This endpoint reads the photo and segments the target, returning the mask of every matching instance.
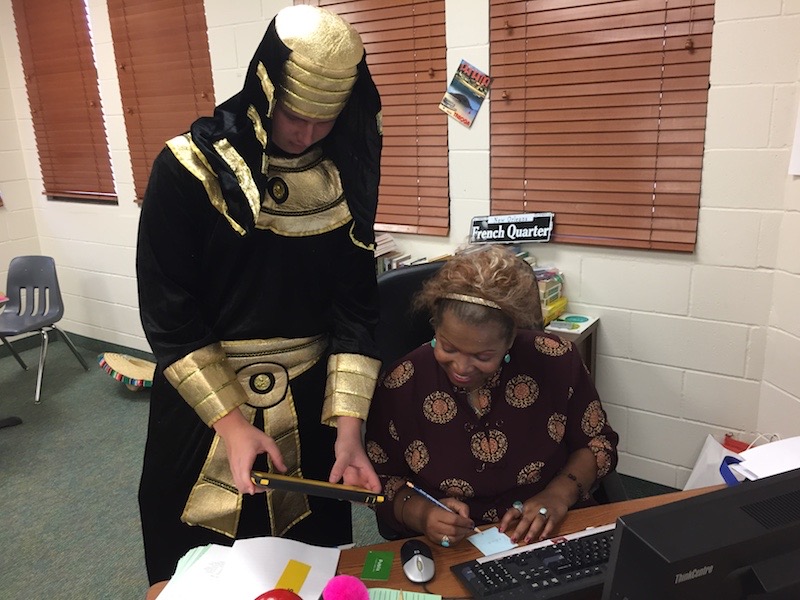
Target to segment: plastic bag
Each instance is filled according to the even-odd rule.
[[[721,441],[709,434],[706,439],[690,476],[684,488],[686,490],[722,484],[734,485],[744,478],[731,472],[730,465],[742,462],[743,458],[737,451],[744,452],[757,445],[779,440],[780,436],[776,434],[768,434],[754,433],[752,434],[741,434],[742,437],[748,437],[753,438],[750,442],[739,440],[732,434],[726,434]]]
[[[719,441],[710,434],[709,434],[706,439],[690,476],[683,490],[695,489],[708,486],[723,484],[725,482],[720,472],[720,466],[726,456],[739,457],[737,453],[728,449]]]

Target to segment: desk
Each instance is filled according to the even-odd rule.
[[[578,333],[567,330],[555,328],[548,325],[545,329],[548,333],[557,335],[563,339],[572,342],[579,352],[585,364],[591,375],[593,381],[595,380],[596,362],[597,331],[599,323],[598,318],[585,329]]]
[[[710,487],[626,501],[570,511],[556,534],[572,533],[592,526],[596,526],[614,522],[617,517],[704,493],[724,486]],[[482,554],[468,542],[464,541],[456,547],[446,549],[429,543],[432,548],[436,565],[436,574],[433,580],[428,583],[428,590],[432,593],[450,597],[464,597],[469,595],[466,590],[452,573],[449,566],[478,558]],[[364,582],[369,587],[385,587],[413,591],[422,591],[422,586],[409,582],[403,574],[399,557],[399,550],[403,540],[366,547],[353,548],[342,552],[339,563],[339,572],[359,576],[368,550],[388,550],[396,552],[389,581],[384,582]]]
[[[570,511],[556,534],[572,533],[586,528],[615,522],[617,517],[694,496],[725,487],[724,485],[684,491],[592,507]],[[399,551],[405,539],[374,545],[349,549],[341,552],[338,573],[360,576],[367,553],[371,550],[381,550],[394,552],[394,558],[389,581],[364,581],[368,587],[379,587],[421,592],[423,586],[409,582],[403,574],[400,562]],[[458,546],[447,549],[427,543],[431,546],[436,564],[436,574],[433,580],[427,584],[429,592],[447,597],[467,597],[467,592],[450,570],[451,565],[479,558],[482,554],[467,541],[463,541]],[[160,582],[151,587],[147,594],[146,600],[154,600],[167,582]]]

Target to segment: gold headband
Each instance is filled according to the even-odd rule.
[[[442,298],[454,300],[469,303],[480,305],[499,310],[503,309],[495,302],[478,297],[455,293],[447,293],[442,296]]]

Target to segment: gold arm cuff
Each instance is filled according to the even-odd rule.
[[[246,393],[237,380],[236,373],[228,362],[221,344],[215,343],[195,351],[167,367],[164,372],[166,378],[176,389],[184,400],[193,408],[201,419],[209,426],[239,406],[247,402]]]
[[[381,362],[377,359],[355,354],[333,354],[328,360],[325,398],[322,413],[322,423],[334,427],[338,416],[350,416],[366,420],[370,404],[375,388]]]

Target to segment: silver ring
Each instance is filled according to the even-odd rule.
[[[447,535],[443,535],[440,543],[442,547],[449,547],[450,545],[450,540],[448,536]]]
[[[524,511],[524,506],[522,502],[518,500],[514,502],[513,501],[512,508],[518,510],[522,515]]]
[[[548,519],[548,509],[544,507],[541,507],[538,512],[545,520]]]

